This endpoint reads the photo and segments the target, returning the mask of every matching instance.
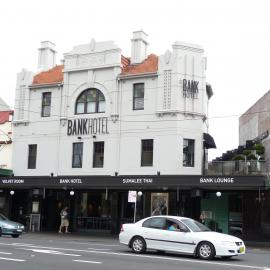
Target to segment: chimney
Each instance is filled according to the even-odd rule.
[[[137,31],[133,32],[133,37],[131,40],[132,44],[131,51],[131,64],[137,64],[143,62],[147,57],[147,48],[148,44],[147,39],[147,35],[144,31],[140,30],[141,31]]]
[[[38,70],[41,71],[45,71],[55,66],[56,51],[55,50],[55,44],[49,41],[42,41],[41,43],[41,47],[37,50],[39,50],[38,61]]]

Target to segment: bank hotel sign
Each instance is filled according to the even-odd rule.
[[[69,136],[74,135],[78,136],[79,135],[89,135],[104,134],[108,134],[108,118],[106,117],[100,117],[98,118],[82,118],[78,119],[68,120],[67,125],[67,135]]]

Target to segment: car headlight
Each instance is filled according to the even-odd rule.
[[[234,246],[234,242],[226,241],[222,241],[221,244],[225,246]]]
[[[19,227],[24,230],[24,226],[22,225]]]
[[[14,229],[14,226],[9,224],[6,224],[4,227],[4,228],[9,229]]]

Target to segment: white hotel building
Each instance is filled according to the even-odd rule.
[[[163,55],[147,54],[148,43],[146,34],[142,31],[133,32],[131,43],[131,58],[121,55],[121,50],[113,41],[97,42],[92,39],[90,43],[76,46],[69,52],[65,54],[62,65],[55,65],[56,54],[55,45],[48,41],[42,42],[39,51],[38,72],[34,73],[24,69],[19,73],[17,78],[13,144],[13,165],[14,177],[2,184],[8,183],[15,191],[12,201],[14,218],[27,213],[36,214],[30,224],[42,229],[56,229],[59,223],[59,212],[63,205],[69,205],[73,230],[89,230],[96,229],[116,232],[119,228],[119,223],[133,218],[134,204],[128,202],[128,190],[142,191],[142,196],[138,197],[137,210],[137,218],[149,215],[156,211],[198,217],[199,211],[195,194],[205,167],[208,148],[215,147],[214,141],[208,133],[208,106],[212,91],[211,86],[206,83],[206,61],[203,48],[197,45],[178,42],[173,43],[172,50],[167,50]]]

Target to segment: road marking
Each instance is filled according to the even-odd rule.
[[[118,244],[107,244],[93,243],[77,242],[73,241],[69,241],[64,243],[76,244],[87,245],[92,246],[92,245],[96,246],[94,245],[108,247],[121,246]]]
[[[154,259],[155,260],[157,259],[171,261],[176,261],[189,262],[201,264],[217,265],[221,266],[225,266],[242,268],[246,268],[257,269],[266,270],[267,268],[266,266],[246,265],[242,264],[224,263],[212,261],[205,261],[193,259],[187,259],[177,258],[156,256],[146,255],[139,255],[131,253],[109,252],[105,251],[85,250],[74,249],[62,248],[51,247],[37,246],[33,245],[30,247],[35,248],[50,249],[55,250],[59,250],[77,252],[94,253],[99,254],[103,254],[119,256],[126,256],[142,258]],[[11,245],[13,244],[1,243],[0,241],[0,245]]]
[[[15,261],[18,262],[25,262],[26,260],[19,259],[15,259],[9,258],[0,257],[0,260]]]
[[[30,246],[34,244],[20,243],[14,243],[10,245],[15,246]]]
[[[90,248],[86,248],[90,250],[103,251],[110,251],[113,249],[104,249]]]
[[[19,242],[21,243],[13,243],[11,244],[16,246],[19,245],[17,246],[24,245],[31,245],[33,244],[23,243]]]
[[[5,252],[1,252],[0,250],[0,254],[11,255],[13,254],[11,253]]]
[[[102,262],[93,261],[79,260],[72,260],[75,262],[89,263],[94,264],[102,264]]]
[[[38,253],[50,254],[55,255],[70,256],[78,257],[82,255],[76,254],[67,254],[56,250],[40,249],[28,249],[22,248],[18,248],[16,249],[27,250]]]

